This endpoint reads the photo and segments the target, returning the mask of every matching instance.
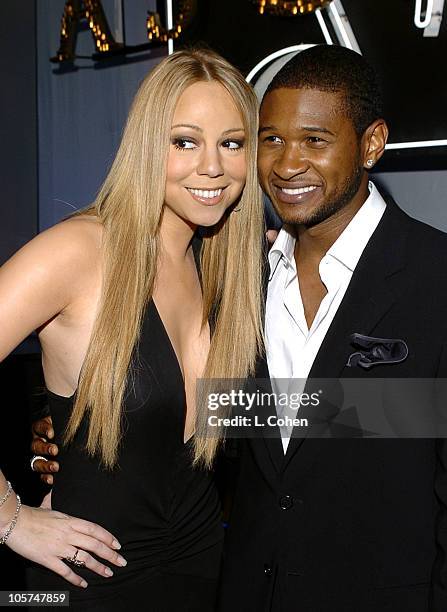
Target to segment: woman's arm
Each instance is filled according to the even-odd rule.
[[[97,265],[99,254],[98,230],[89,221],[80,219],[63,223],[38,236],[19,251],[0,270],[0,359],[4,358],[31,332],[69,311],[76,302],[77,297],[83,290],[86,279],[91,279],[91,270]],[[52,570],[77,586],[88,586],[63,559],[73,557],[78,549],[77,560],[84,562],[89,569],[103,576],[110,576],[111,569],[95,559],[90,553],[118,566],[126,564],[117,551],[120,546],[112,534],[96,524],[47,509],[20,506],[17,495],[9,487],[4,476],[0,471],[0,539],[15,552]]]

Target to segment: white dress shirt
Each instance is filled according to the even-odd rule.
[[[365,202],[339,237],[323,257],[319,265],[319,275],[328,292],[322,300],[310,329],[307,325],[300,291],[294,254],[295,238],[284,225],[269,253],[270,275],[267,294],[265,328],[267,360],[274,393],[279,394],[291,391],[290,382],[283,379],[301,379],[293,382],[293,392],[302,391],[316,356],[344,296],[356,266],[366,246],[383,215],[386,205],[375,186],[370,181],[369,186],[370,194]],[[291,433],[290,429],[281,428],[281,432],[284,454],[287,449]],[[278,416],[282,415],[277,406]]]

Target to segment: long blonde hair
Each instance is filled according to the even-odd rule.
[[[90,417],[86,447],[90,455],[99,454],[104,465],[110,469],[117,463],[121,435],[122,407],[132,358],[139,336],[145,308],[152,294],[159,253],[159,229],[165,194],[166,170],[173,114],[180,96],[187,87],[199,81],[217,81],[228,91],[241,115],[246,133],[247,180],[235,212],[226,214],[223,220],[202,241],[203,323],[213,314],[216,322],[204,375],[208,378],[242,378],[253,372],[257,353],[262,347],[261,312],[261,262],[263,215],[256,168],[256,150],[258,115],[256,96],[239,72],[221,57],[209,50],[178,51],[166,58],[144,79],[133,102],[116,158],[95,202],[81,214],[96,215],[103,226],[103,260],[104,274],[100,305],[80,377],[74,406],[65,435],[66,443],[72,440],[84,417]],[[222,436],[196,436],[195,441],[195,461],[210,467]],[[205,431],[203,422],[209,416],[198,407],[197,421],[200,431]]]

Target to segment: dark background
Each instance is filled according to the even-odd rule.
[[[2,89],[0,97],[0,158],[1,180],[0,229],[0,263],[33,237],[38,230],[38,196],[37,117],[36,34],[36,15],[34,2],[23,3],[9,0],[1,0],[0,5],[0,68],[2,80]],[[37,347],[31,340],[24,352],[20,349],[0,364],[1,421],[0,466],[6,477],[21,496],[24,504],[38,505],[44,490],[35,474],[29,469],[30,417],[30,405],[33,394],[42,384],[40,354],[31,351]],[[0,589],[24,589],[23,562],[4,545],[0,550]]]
[[[1,187],[0,224],[1,228],[0,253],[0,264],[36,234],[38,226],[37,113],[36,105],[37,91],[36,68],[36,21],[35,2],[29,1],[24,3],[10,0],[1,0],[0,5],[0,68],[1,80],[0,111],[0,167]]]

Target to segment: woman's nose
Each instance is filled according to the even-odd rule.
[[[214,147],[206,147],[203,151],[197,169],[198,174],[205,174],[211,177],[215,177],[220,176],[224,173],[222,161],[219,151]]]

